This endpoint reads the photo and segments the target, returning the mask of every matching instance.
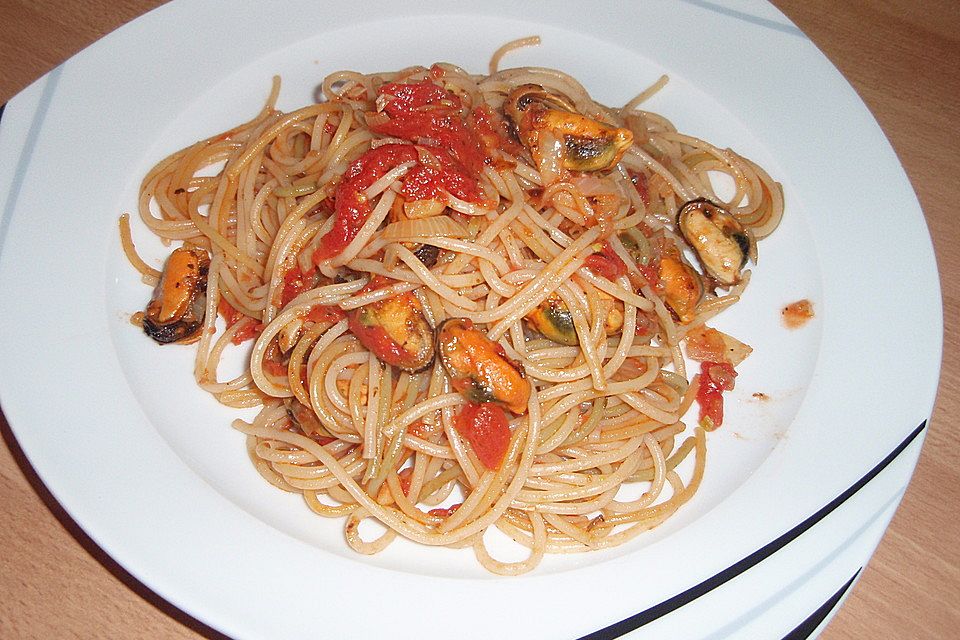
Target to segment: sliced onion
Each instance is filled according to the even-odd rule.
[[[440,147],[441,145],[439,139],[423,136],[418,136],[415,140],[415,144],[431,147]]]
[[[680,395],[684,395],[687,391],[689,387],[689,381],[684,377],[672,371],[666,370],[660,371],[663,381],[677,391]]]
[[[434,237],[459,238],[466,238],[470,235],[467,227],[445,215],[439,215],[427,218],[412,220],[404,220],[392,223],[386,226],[382,233],[382,239],[386,241],[401,241],[419,239],[428,239]]]
[[[403,207],[405,216],[409,219],[419,219],[437,216],[442,214],[447,204],[439,200],[429,199],[424,200],[416,200],[404,202]]]
[[[622,231],[637,245],[638,265],[645,265],[649,264],[653,257],[653,251],[649,241],[643,233],[638,228],[629,228]]]
[[[544,185],[552,184],[558,181],[561,174],[565,147],[563,141],[557,138],[547,131],[542,133],[540,136],[536,155],[538,155],[538,167],[541,179]]]
[[[393,137],[387,137],[383,138],[379,138],[375,139],[370,142],[370,148],[375,149],[379,147],[391,144],[408,144],[408,142],[402,139]]]
[[[367,126],[371,128],[389,123],[391,119],[388,114],[379,111],[377,112],[368,112],[364,114]]]
[[[387,104],[396,97],[388,94],[382,94],[377,97],[376,102],[376,108],[378,113],[382,112]]]
[[[440,170],[442,169],[435,155],[429,150],[423,146],[422,140],[431,140],[433,139],[422,138],[418,138],[418,144],[415,145],[418,155],[419,163],[425,166]],[[438,147],[440,144],[433,140],[434,144],[431,146]]]
[[[606,194],[618,194],[616,185],[608,178],[600,178],[591,174],[585,174],[576,176],[570,180],[580,191],[585,196],[594,196]]]

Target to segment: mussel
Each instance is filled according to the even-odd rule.
[[[576,346],[579,342],[571,313],[559,296],[551,295],[525,317],[530,327],[548,339],[567,346]]]
[[[412,373],[420,372],[430,366],[435,359],[434,333],[426,319],[421,303],[412,293],[408,292],[368,304],[353,310],[347,314],[349,328],[365,347],[383,362]]]
[[[679,211],[677,222],[682,235],[686,241],[695,252],[706,273],[723,286],[733,286],[741,280],[741,270],[747,263],[753,240],[736,218],[721,207],[705,199],[696,199],[685,204]]]
[[[547,132],[563,144],[561,164],[567,169],[586,172],[607,170],[615,166],[633,143],[633,133],[627,129],[615,127],[580,114],[568,97],[547,90],[537,84],[525,84],[517,87],[508,95],[504,104],[504,114],[513,124],[521,142],[529,151],[538,165],[542,161],[541,136]]]
[[[207,252],[198,248],[180,247],[173,251],[166,261],[160,280],[143,315],[142,326],[145,333],[160,344],[176,343],[189,344],[199,339],[205,314],[207,279],[210,262]]]
[[[573,322],[573,318],[569,309],[559,296],[551,295],[525,317],[530,327],[548,339],[563,345],[575,346],[580,343]],[[598,292],[601,304],[606,310],[604,328],[606,335],[614,335],[622,329],[624,318],[622,304],[603,292]]]
[[[450,377],[453,386],[472,402],[496,402],[517,415],[526,412],[531,390],[530,384],[525,378],[520,365],[510,360],[500,345],[489,339],[484,332],[476,328],[470,320],[461,318],[450,318],[441,323],[437,330],[437,350],[441,362]]]
[[[322,424],[313,409],[309,406],[305,405],[295,398],[286,398],[284,402],[287,414],[293,424],[305,434],[309,436],[331,437],[332,435]]]
[[[661,257],[659,268],[659,280],[665,303],[676,316],[681,324],[687,324],[694,319],[697,305],[703,296],[704,290],[700,275],[678,255],[667,254]]]

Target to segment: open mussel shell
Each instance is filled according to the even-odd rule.
[[[749,256],[753,254],[752,239],[750,235],[735,217],[718,205],[705,199],[698,199],[686,203],[679,211],[677,221],[678,227],[684,239],[693,250],[707,274],[722,286],[733,286],[741,280],[741,270],[746,265]]]

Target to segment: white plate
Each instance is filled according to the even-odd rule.
[[[884,527],[912,470],[938,381],[942,330],[939,286],[931,245],[920,208],[890,146],[854,91],[803,34],[769,4],[684,2],[625,8],[612,4],[586,9],[576,2],[526,3],[499,1],[460,4],[366,2],[361,15],[344,5],[305,2],[251,3],[173,2],[129,24],[73,58],[8,103],[0,122],[0,193],[5,193],[0,228],[0,400],[18,441],[41,478],[74,519],[117,561],[161,596],[213,627],[238,638],[283,638],[313,630],[329,637],[421,636],[423,619],[458,636],[580,637],[645,611],[605,635],[632,629],[643,638],[668,631],[685,638],[726,637],[758,628],[771,637],[793,628],[844,583],[822,577],[843,558],[865,562],[878,538],[863,532]],[[550,66],[571,72],[602,102],[619,105],[665,72],[671,83],[648,104],[685,131],[751,156],[784,184],[788,209],[781,228],[760,246],[761,259],[745,299],[718,323],[756,348],[741,372],[724,427],[709,437],[708,469],[701,493],[662,528],[610,552],[550,557],[531,575],[506,580],[482,574],[468,550],[428,549],[401,541],[372,559],[348,551],[338,523],[314,517],[297,497],[280,494],[261,480],[246,459],[241,436],[227,426],[235,415],[193,387],[190,349],[157,349],[126,321],[149,295],[120,252],[115,218],[135,207],[139,180],[158,158],[256,113],[275,73],[284,77],[280,108],[305,105],[322,76],[345,67],[367,72],[444,60],[482,73],[492,50],[509,39],[537,33],[544,45],[511,54],[504,64]],[[803,329],[788,332],[779,322],[779,308],[801,297],[813,300],[817,317]],[[139,246],[159,265],[162,249],[135,226]],[[910,274],[895,268],[909,256]]]

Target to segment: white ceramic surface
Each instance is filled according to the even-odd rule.
[[[0,325],[0,402],[16,436],[38,474],[70,514],[111,556],[162,596],[212,626],[238,638],[289,637],[307,630],[358,638],[386,629],[404,638],[418,630],[402,624],[413,606],[429,606],[433,623],[474,638],[504,631],[536,638],[578,637],[644,610],[719,574],[799,524],[857,482],[930,415],[938,376],[942,328],[937,274],[922,213],[895,155],[872,117],[843,78],[802,34],[770,5],[742,2],[656,3],[639,9],[600,3],[588,18],[576,2],[452,4],[368,2],[361,16],[341,6],[292,1],[276,6],[177,1],[142,17],[77,55],[10,102],[0,124]],[[544,44],[511,54],[502,64],[558,67],[580,79],[599,101],[620,105],[665,72],[672,80],[647,106],[689,133],[735,149],[761,164],[784,185],[788,212],[778,232],[760,244],[760,262],[744,300],[716,323],[754,347],[730,396],[724,428],[710,435],[707,475],[696,498],[664,526],[613,551],[548,558],[531,576],[497,579],[478,570],[470,551],[425,548],[401,541],[374,558],[357,556],[344,545],[340,523],[314,517],[298,497],[280,493],[262,481],[246,459],[242,436],[228,426],[237,413],[220,406],[193,386],[190,348],[158,348],[126,322],[150,294],[122,256],[116,233],[117,215],[134,209],[140,178],[163,155],[248,118],[261,107],[274,74],[282,75],[281,109],[307,104],[323,75],[344,67],[366,72],[445,60],[482,73],[491,52],[506,40],[537,33]],[[691,638],[736,635],[736,628],[791,626],[789,615],[759,615],[766,605],[857,539],[865,561],[877,539],[856,532],[895,505],[917,458],[911,448],[910,461],[888,471],[889,487],[803,535],[819,552],[778,551],[779,571],[747,570],[736,585],[714,590],[657,622]],[[817,317],[800,331],[784,329],[779,308],[802,297],[813,300]],[[165,251],[136,224],[137,246],[159,266]],[[911,274],[891,274],[878,257],[911,254]],[[803,604],[829,594],[810,587]],[[767,595],[755,601],[742,597],[743,589]]]

